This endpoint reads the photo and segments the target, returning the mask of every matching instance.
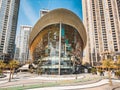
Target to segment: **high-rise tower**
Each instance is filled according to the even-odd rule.
[[[18,46],[19,50],[19,58],[20,62],[24,62],[23,63],[27,61],[28,60],[30,55],[29,54],[29,36],[32,29],[32,27],[27,25],[22,25],[20,29],[20,34],[19,41],[18,45],[19,44]]]
[[[88,41],[86,49],[86,58],[90,61],[92,65],[96,65],[98,64],[96,63],[100,61],[102,57],[102,53],[106,51],[113,53],[120,52],[120,23],[119,25],[120,19],[119,20],[120,12],[120,4],[119,0],[82,0],[83,10],[83,20],[87,33],[88,37]]]
[[[12,59],[14,55],[15,39],[16,33],[17,23],[19,8],[20,0],[0,0],[0,58],[6,60]]]

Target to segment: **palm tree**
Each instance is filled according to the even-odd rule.
[[[42,74],[42,66],[43,62],[42,64],[42,59],[40,59],[38,60],[37,71],[38,75]]]
[[[109,82],[111,86],[112,84],[111,76],[110,69],[111,68],[115,65],[114,64],[113,60],[109,59],[105,59],[107,60],[103,60],[102,65],[103,67],[108,69]]]
[[[3,73],[3,69],[4,69],[6,65],[3,61],[4,60],[0,60],[0,68],[2,75]]]
[[[13,76],[15,68],[17,68],[19,64],[20,63],[16,60],[11,60],[9,63],[10,72],[9,81],[10,83],[11,79],[11,74],[12,76],[13,79]]]
[[[120,57],[119,55],[116,63],[116,64],[119,70],[120,66]]]
[[[115,73],[115,74],[119,79],[120,77],[120,55],[119,57],[118,55],[117,60],[115,63],[117,70]]]

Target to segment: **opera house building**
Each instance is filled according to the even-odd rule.
[[[49,12],[40,18],[34,26],[30,34],[30,39],[29,43],[30,51],[32,55],[32,59],[34,60],[38,60],[39,61],[38,65],[40,69],[41,68],[43,74],[70,74],[74,73],[77,69],[76,66],[82,64],[83,50],[85,48],[87,40],[86,32],[84,26],[82,22],[77,15],[72,12],[71,11],[66,9],[60,8],[61,9],[56,9]]]

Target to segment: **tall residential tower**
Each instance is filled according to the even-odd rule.
[[[83,10],[83,21],[87,32],[88,40],[86,50],[85,52],[86,56],[86,60],[90,61],[92,65],[96,65],[99,60],[101,60],[103,52],[108,51],[113,53],[120,52],[120,18],[119,20],[120,12],[120,4],[119,0],[82,0]]]
[[[0,58],[5,60],[12,59],[14,55],[15,39],[16,33],[17,23],[19,8],[20,0],[0,0]]]
[[[19,49],[19,51],[18,49],[19,53],[19,58],[20,62],[26,63],[24,62],[28,61],[30,55],[29,52],[29,36],[32,29],[32,27],[31,26],[23,25],[20,27],[20,36],[18,41],[20,42],[16,44],[20,44],[16,46],[18,46],[16,49],[20,48]]]

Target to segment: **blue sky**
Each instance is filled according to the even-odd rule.
[[[20,26],[21,25],[27,25],[34,26],[34,25],[40,17],[40,10],[45,9],[54,10],[52,9],[60,8],[64,8],[68,9],[72,11],[79,16],[82,21],[82,7],[81,2],[83,1],[79,0],[20,0],[19,16],[18,17],[17,33],[18,34],[19,34]]]

